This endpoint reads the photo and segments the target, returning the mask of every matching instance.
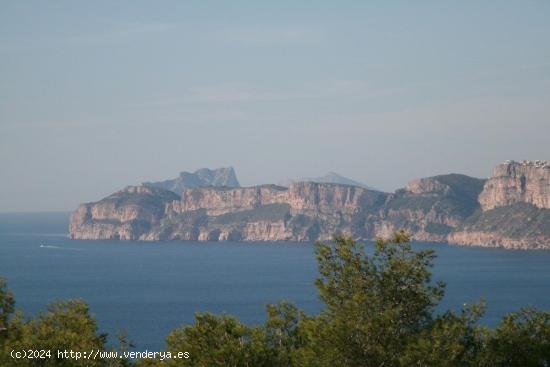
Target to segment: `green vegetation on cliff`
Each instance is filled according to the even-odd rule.
[[[463,227],[470,231],[477,231],[498,233],[504,236],[512,238],[520,238],[524,236],[535,237],[550,237],[550,209],[539,208],[527,203],[518,203],[507,206],[499,207],[483,212],[480,210],[467,220]]]
[[[267,204],[254,209],[230,213],[223,214],[213,218],[213,222],[220,224],[240,224],[255,221],[271,221],[284,220],[290,217],[290,205],[282,203],[277,203],[275,204]]]

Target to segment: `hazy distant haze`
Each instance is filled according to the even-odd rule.
[[[242,185],[278,182],[287,178],[319,176],[332,171],[387,191],[403,186],[412,178],[454,172],[487,178],[495,164],[506,159],[550,159],[550,1],[468,1],[380,2],[348,1],[319,2],[107,1],[80,2],[68,1],[0,1],[0,211],[73,210],[79,202],[96,200],[124,186],[175,177],[180,171],[233,166]]]

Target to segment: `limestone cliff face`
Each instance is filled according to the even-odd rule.
[[[455,231],[448,236],[448,241],[453,244],[508,248],[515,249],[550,249],[550,163],[543,161],[525,161],[519,162],[507,161],[495,167],[492,175],[486,182],[482,191],[479,196],[481,211],[470,217]]]
[[[186,189],[180,198],[166,190],[149,187],[129,187],[96,203],[82,204],[73,215],[70,227],[71,238],[91,239],[195,240],[227,240],[274,241],[281,240],[306,241],[330,239],[337,232],[360,238],[385,237],[396,230],[405,228],[410,231],[415,239],[441,241],[462,217],[453,210],[443,210],[439,208],[454,190],[441,178],[422,179],[419,184],[413,182],[407,188],[392,195],[355,186],[326,183],[302,182],[293,183],[288,188],[274,185],[267,185],[243,188],[211,187]]]
[[[270,185],[242,188],[199,188],[189,189],[184,192],[180,201],[172,203],[169,210],[178,213],[201,209],[205,209],[207,214],[215,216],[227,213],[253,209],[265,205],[286,203],[290,205],[293,213],[330,213],[337,211],[348,214],[354,214],[366,205],[373,204],[385,195],[381,193],[353,186],[326,183],[299,182],[291,184],[288,188],[280,186]]]
[[[82,239],[205,240],[293,240],[300,241],[326,239],[339,232],[361,237],[365,235],[364,217],[369,210],[376,211],[385,201],[387,194],[352,186],[326,183],[301,182],[293,184],[288,188],[272,185],[243,188],[211,187],[186,189],[180,198],[166,190],[148,187],[129,187],[96,203],[82,204],[72,216],[69,230],[71,238]]]
[[[483,188],[484,180],[456,174],[450,174],[414,180],[408,183],[406,187],[389,196],[379,217],[374,223],[374,237],[387,238],[397,230],[404,229],[411,234],[415,240],[441,242],[446,241],[447,235],[456,228],[479,207],[477,197]]]
[[[383,193],[354,186],[326,183],[302,182],[299,182],[290,184],[285,200],[291,207],[294,213],[326,214],[330,214],[336,211],[340,212],[345,215],[352,215],[357,213],[366,207],[376,205],[385,196]]]
[[[550,162],[542,161],[525,161],[521,162],[507,161],[495,167],[492,175],[486,183],[483,191],[479,197],[479,201],[483,210],[489,210],[498,207],[511,205],[520,202],[528,203],[540,208],[550,209]]]
[[[414,180],[408,183],[404,190],[412,194],[425,195],[445,195],[451,190],[450,186],[445,184],[441,182],[435,177],[428,178],[423,178]]]
[[[387,195],[383,193],[352,186],[326,183],[299,182],[291,184],[288,188],[272,185],[243,188],[200,188],[185,190],[180,201],[174,201],[167,206],[166,216],[172,224],[163,223],[173,229],[168,230],[171,238],[223,239],[256,240],[293,240],[300,241],[330,238],[334,233],[339,232],[357,235],[366,231],[363,225],[354,223],[354,218],[359,217],[370,209],[376,210],[384,201]],[[200,213],[201,223],[197,218],[194,223],[184,228],[180,225],[183,219],[194,213]]]
[[[486,232],[482,231],[478,232],[474,231],[458,231],[460,232],[451,233],[448,238],[449,242],[456,245],[466,246],[470,246],[511,249],[518,250],[549,250],[550,246],[548,241],[548,237],[541,236],[539,237],[531,237],[515,238],[506,236],[496,232]]]
[[[124,189],[113,194],[95,203],[89,203],[81,204],[71,217],[69,225],[69,234],[71,238],[80,239],[140,239],[142,235],[149,230],[151,226],[160,221],[165,213],[165,207],[169,203],[180,198],[174,193],[160,189],[141,186],[129,186]]]
[[[167,240],[220,241],[304,241],[327,240],[338,233],[361,239],[387,238],[395,231],[403,229],[410,233],[415,240],[440,242],[447,241],[454,244],[526,249],[550,249],[550,168],[547,162],[506,162],[496,167],[489,181],[456,174],[451,174],[413,180],[404,188],[390,194],[351,185],[330,183],[296,182],[286,187],[271,185],[248,187],[219,187],[215,186],[186,188],[180,195],[157,186],[130,186],[97,202],[81,204],[71,217],[68,235],[76,239]]]
[[[215,216],[227,213],[253,209],[263,205],[285,202],[287,192],[286,188],[273,185],[260,186],[243,188],[214,188],[195,188],[184,191],[180,201],[172,203],[169,208],[169,212],[180,213],[201,209],[206,210],[206,214]]]
[[[477,212],[466,220],[464,224],[448,235],[448,242],[453,244],[518,249],[550,249],[550,209],[538,208],[531,204],[523,202],[519,202],[511,205],[496,207],[492,209]]]

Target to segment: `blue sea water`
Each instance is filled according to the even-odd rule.
[[[159,242],[117,241],[79,241],[66,238],[69,213],[30,213],[26,214],[0,214],[0,276],[7,279],[9,287],[14,291],[18,308],[31,315],[43,310],[49,302],[60,299],[82,298],[87,301],[98,322],[99,331],[112,334],[125,329],[139,350],[160,350],[168,333],[178,325],[193,323],[195,311],[229,312],[249,324],[263,323],[265,316],[264,305],[283,299],[291,300],[312,315],[321,308],[313,282],[317,275],[313,244],[303,243]],[[416,244],[414,248],[434,248],[438,253],[433,279],[447,282],[446,295],[439,309],[459,309],[465,303],[475,302],[483,297],[489,306],[482,322],[493,326],[504,314],[528,305],[550,310],[550,252],[455,247],[444,244]]]

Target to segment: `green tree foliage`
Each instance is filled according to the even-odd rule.
[[[483,363],[487,366],[509,366],[511,367],[550,366],[550,313],[538,311],[532,307],[524,308],[517,312],[506,315],[496,329],[492,331],[490,336],[486,342],[487,346]]]
[[[295,351],[303,347],[305,341],[301,332],[300,326],[306,319],[305,313],[294,305],[286,301],[282,301],[275,305],[266,305],[267,315],[267,320],[263,329],[259,329],[263,332],[264,337],[263,341],[265,346],[263,348],[267,353],[268,366],[288,366],[292,365],[292,361]]]
[[[209,313],[196,313],[194,324],[175,329],[166,339],[169,352],[175,355],[179,352],[186,352],[190,353],[190,358],[184,361],[173,359],[164,363],[150,360],[138,362],[139,366],[178,366],[182,365],[202,367],[209,366],[249,366],[284,367],[292,365],[292,356],[295,350],[301,346],[299,331],[300,322],[305,318],[304,313],[292,304],[282,300],[278,304],[266,306],[267,314],[267,319],[264,325],[256,327],[250,327],[243,324],[233,317],[226,315],[217,316]]]
[[[314,347],[313,351],[303,351],[315,360],[309,360],[304,356],[300,362],[309,365],[316,365],[319,358],[327,361],[327,365],[338,366],[360,365],[366,361],[373,365],[393,366],[398,365],[398,359],[410,338],[431,323],[433,309],[443,294],[443,284],[430,285],[430,269],[435,254],[430,250],[413,252],[406,234],[398,233],[389,241],[378,240],[373,257],[368,257],[363,246],[350,239],[343,237],[336,237],[334,245],[317,244],[317,258],[321,277],[316,282],[321,298],[327,306],[315,321],[311,319],[307,328],[310,342],[306,347]]]
[[[254,335],[253,329],[241,324],[236,318],[226,315],[216,316],[209,313],[196,314],[196,320],[194,325],[181,327],[173,331],[167,338],[168,350],[172,353],[189,352],[191,356],[188,364],[194,366],[253,366],[257,358],[252,347]],[[172,360],[166,365],[180,365],[181,361]]]
[[[97,334],[96,321],[90,316],[88,308],[85,302],[78,300],[64,302],[57,302],[50,305],[47,311],[42,313],[35,319],[25,320],[19,312],[9,321],[0,359],[0,365],[7,366],[101,366],[105,363],[100,360],[89,360],[85,361],[58,357],[57,351],[79,351],[104,350],[105,336]],[[14,360],[10,355],[10,350],[51,350],[51,356],[47,358],[38,358]]]
[[[443,367],[458,366],[480,366],[481,354],[484,350],[484,342],[486,329],[476,325],[484,310],[486,305],[482,302],[474,305],[466,305],[460,314],[449,311],[439,316],[428,326],[424,328],[410,340],[400,358],[400,366],[439,366]]]
[[[0,347],[7,334],[8,318],[14,311],[15,302],[14,297],[11,291],[7,289],[7,284],[4,278],[0,278]]]
[[[483,367],[550,366],[550,313],[528,308],[506,315],[496,328],[480,326],[479,321],[485,309],[485,303],[464,306],[461,312],[435,313],[435,308],[444,295],[444,284],[431,281],[431,270],[435,256],[432,250],[415,251],[411,246],[409,238],[404,232],[399,232],[387,241],[378,240],[372,255],[368,256],[364,246],[346,237],[336,237],[333,243],[316,245],[319,276],[315,283],[325,307],[318,315],[308,316],[294,305],[285,301],[266,306],[267,315],[265,325],[247,326],[228,314],[197,313],[194,325],[182,326],[171,332],[166,340],[167,350],[174,355],[180,352],[189,352],[190,359],[125,361],[102,360],[81,362],[59,359],[13,362],[7,353],[10,349],[27,348],[88,350],[104,348],[105,336],[97,333],[95,320],[89,315],[88,307],[81,301],[58,302],[34,319],[24,319],[20,313],[14,311],[14,301],[4,282],[0,280],[0,322],[7,326],[0,333],[0,366],[124,366],[132,364],[142,366],[241,366],[278,367],[335,366],[398,367],[402,366]],[[120,338],[121,350],[128,350],[132,345],[125,334]]]

